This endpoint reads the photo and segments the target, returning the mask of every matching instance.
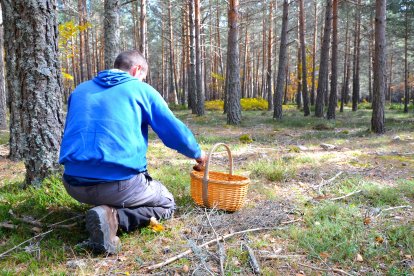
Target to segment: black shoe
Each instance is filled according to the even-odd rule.
[[[97,251],[104,252],[111,254],[115,254],[120,251],[121,244],[119,239],[116,234],[118,227],[118,222],[116,209],[110,207],[105,205],[101,205],[93,208],[88,211],[86,215],[86,228],[89,233],[90,237],[90,244],[93,249]]]

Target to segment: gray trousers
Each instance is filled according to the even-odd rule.
[[[69,195],[80,202],[92,205],[108,205],[116,208],[118,213],[119,227],[125,231],[131,231],[137,228],[147,226],[151,217],[158,219],[167,219],[171,218],[176,206],[172,195],[163,184],[154,180],[146,173],[140,173],[127,180],[99,183],[100,184],[90,183],[75,183],[69,183],[63,179],[64,185]]]

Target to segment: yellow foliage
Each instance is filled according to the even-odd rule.
[[[68,80],[70,81],[74,80],[74,77],[71,75],[67,73],[62,71],[62,76],[64,80]]]
[[[205,109],[208,110],[214,110],[218,111],[223,110],[224,106],[224,102],[221,100],[215,100],[213,101],[206,101],[205,104]]]
[[[242,98],[240,101],[241,106],[242,110],[247,111],[267,110],[268,108],[268,104],[267,100],[260,98]],[[219,111],[223,110],[224,106],[224,104],[223,100],[215,100],[213,101],[206,101],[205,104],[205,109],[208,110],[214,110]]]

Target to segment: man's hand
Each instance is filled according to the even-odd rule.
[[[198,158],[194,160],[197,162],[197,165],[196,165],[192,168],[197,171],[202,171],[204,168],[207,158],[207,157],[204,151],[201,151],[201,156]]]

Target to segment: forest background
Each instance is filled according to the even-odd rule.
[[[318,131],[334,132],[340,137],[350,134],[351,139],[368,135],[386,133],[386,123],[391,136],[402,129],[392,140],[412,145],[410,136],[405,131],[412,131],[413,87],[413,43],[411,38],[414,27],[414,2],[409,0],[393,1],[296,1],[251,0],[241,1],[198,0],[190,1],[121,1],[117,0],[97,1],[16,1],[2,0],[3,30],[0,45],[4,45],[0,78],[5,85],[0,86],[0,120],[5,136],[8,161],[24,161],[26,186],[42,187],[44,178],[61,171],[56,162],[64,121],[64,105],[76,85],[93,77],[98,71],[112,67],[113,59],[120,51],[135,48],[141,50],[149,62],[150,70],[146,81],[155,87],[174,110],[196,128],[198,124],[217,130],[214,120],[241,127],[229,131],[236,131],[239,143],[270,145],[279,138],[269,135],[263,140],[257,135],[253,135],[255,126],[288,127],[302,126],[309,132],[309,123]],[[413,152],[405,152],[403,145],[398,145],[398,153],[409,156],[402,163],[406,170],[396,178],[398,196],[410,198],[403,206],[412,206],[409,190],[412,184],[398,184],[400,179],[409,179]],[[400,237],[407,240],[402,256],[411,256],[413,240],[403,236],[413,228],[409,220]],[[361,124],[370,120],[369,133],[364,130],[334,129],[347,122],[351,125]],[[313,132],[302,134],[310,139],[329,138],[332,133],[325,136]],[[206,147],[213,141],[229,139],[222,133],[223,137],[204,137]],[[258,171],[256,175],[265,175],[269,172],[247,166],[246,170]],[[300,152],[302,147],[289,145],[289,151]],[[270,163],[277,169],[279,165],[279,156]],[[382,137],[370,136],[374,145]],[[14,216],[5,211],[4,218],[9,219]],[[16,186],[11,185],[3,191],[7,193]],[[398,272],[412,269],[398,266]],[[359,188],[359,181],[351,187]],[[393,208],[395,202],[386,202]],[[251,110],[261,110],[252,115]]]

